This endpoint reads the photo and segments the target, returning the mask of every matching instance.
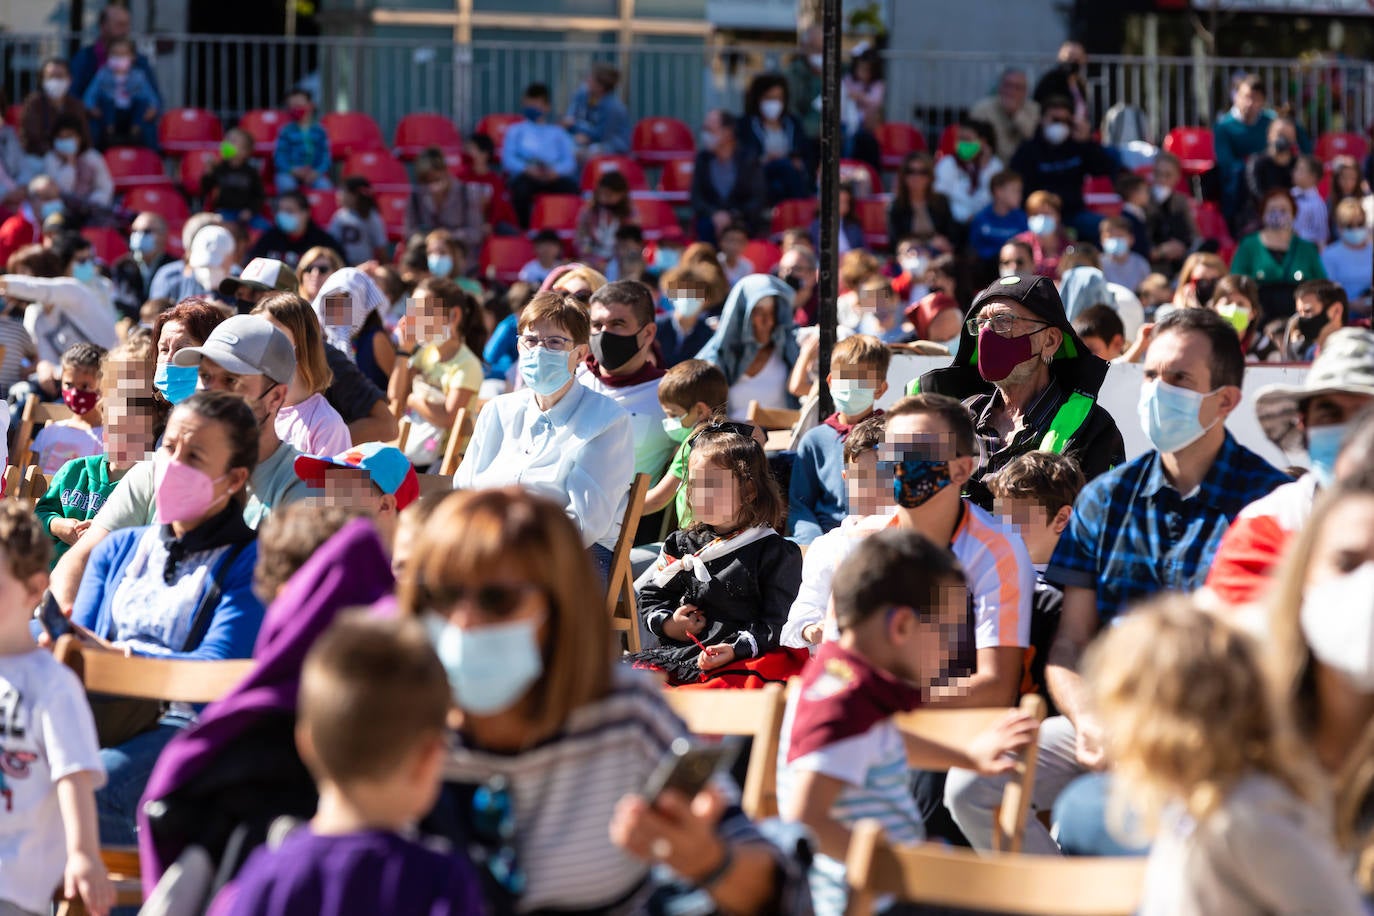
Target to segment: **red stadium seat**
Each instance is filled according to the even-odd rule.
[[[162,216],[167,221],[170,234],[179,234],[181,227],[189,217],[190,211],[186,201],[175,187],[170,184],[166,186],[140,186],[132,188],[124,197],[124,208],[134,213],[153,212]]]
[[[310,204],[312,221],[322,228],[327,226],[334,213],[339,209],[337,199],[337,192],[330,190],[309,189],[304,192]]]
[[[409,193],[387,192],[376,194],[377,203],[390,241],[402,241],[405,236],[405,216],[409,198]]]
[[[583,205],[583,201],[580,195],[555,194],[546,194],[535,197],[531,220],[531,230],[551,229],[557,232],[562,239],[569,240],[573,238],[579,214]]]
[[[652,198],[641,198],[634,201],[634,206],[638,214],[638,220],[646,241],[671,240],[680,241],[686,236],[671,204],[664,200]]]
[[[533,243],[525,236],[489,236],[483,245],[479,255],[479,270],[483,278],[509,284],[517,280],[522,267],[536,256]]]
[[[840,180],[854,185],[855,196],[865,197],[881,193],[882,189],[880,177],[870,164],[859,160],[844,159],[840,160]]]
[[[854,213],[862,225],[866,246],[872,249],[885,249],[889,247],[887,212],[887,203],[883,198],[870,197],[854,201]]]
[[[1196,208],[1195,219],[1198,230],[1202,238],[1218,242],[1218,254],[1229,265],[1237,247],[1227,225],[1226,219],[1216,204],[1210,201],[1204,201]]]
[[[145,147],[112,147],[105,152],[104,158],[111,175],[116,192],[120,193],[132,187],[150,185],[161,185],[170,186],[174,183],[166,174],[163,160],[156,152]]]
[[[1178,127],[1169,131],[1163,142],[1163,149],[1179,158],[1185,175],[1189,176],[1205,174],[1215,166],[1216,158],[1213,135],[1209,128],[1193,127]]]
[[[625,178],[632,192],[648,190],[647,180],[642,169],[636,161],[628,156],[616,155],[597,155],[588,160],[582,174],[581,189],[584,193],[591,192],[602,175],[612,171],[620,172]]]
[[[781,260],[782,252],[778,246],[766,240],[751,240],[746,245],[742,255],[751,262],[756,272],[765,273],[771,272]]]
[[[662,199],[676,203],[686,203],[690,198],[691,187],[694,168],[694,156],[669,160],[663,163],[659,181],[659,195]]]
[[[801,198],[781,201],[775,209],[771,226],[771,234],[775,237],[780,237],[786,230],[794,228],[809,228],[815,217],[818,207],[818,201],[814,198]]]
[[[222,141],[223,129],[219,118],[208,110],[197,108],[180,108],[167,110],[162,116],[158,125],[159,144],[164,152],[178,156],[190,151],[215,147]]]
[[[331,157],[335,159],[343,159],[355,153],[368,150],[385,150],[385,142],[379,126],[371,116],[360,112],[334,112],[323,116],[319,121],[329,137]]]
[[[202,179],[221,159],[220,152],[213,150],[201,150],[191,152],[181,158],[179,166],[179,183],[185,194],[192,199],[199,199],[201,195]]]
[[[495,113],[487,115],[480,119],[475,127],[474,132],[485,134],[491,139],[499,158],[501,154],[505,135],[510,126],[524,120],[520,114]]]
[[[878,127],[877,138],[881,152],[881,159],[884,169],[893,170],[898,169],[908,154],[927,150],[926,140],[920,130],[909,124],[898,122],[885,122]]]
[[[941,156],[954,154],[957,142],[958,130],[958,124],[950,124],[942,132],[937,148],[937,153]]]
[[[1113,180],[1110,176],[1087,176],[1084,181],[1083,189],[1085,206],[1091,211],[1106,216],[1115,216],[1121,213],[1123,201],[1116,192]]]
[[[111,264],[127,253],[129,249],[127,238],[123,233],[116,229],[108,227],[88,227],[81,230],[81,235],[92,243],[97,259],[107,265]]]
[[[8,105],[4,113],[4,121],[13,127],[18,128],[23,106],[19,103]]]
[[[646,117],[637,122],[633,130],[631,144],[633,155],[643,164],[659,163],[695,154],[695,142],[691,128],[680,120],[669,117]]]
[[[434,146],[446,151],[456,151],[462,148],[462,138],[453,122],[442,115],[431,113],[412,113],[404,116],[397,124],[393,141],[393,155],[404,161],[414,160],[424,149]]]
[[[254,151],[256,155],[269,155],[273,152],[278,134],[287,121],[285,114],[281,111],[270,109],[249,110],[239,119],[237,126],[254,138]]]
[[[1369,144],[1365,137],[1355,133],[1343,133],[1332,132],[1324,133],[1318,138],[1315,148],[1315,154],[1323,163],[1328,163],[1339,156],[1349,156],[1362,163],[1369,151]]]
[[[357,175],[368,178],[375,191],[409,192],[411,188],[410,176],[404,164],[394,158],[385,150],[365,150],[348,155],[340,174],[342,178]]]

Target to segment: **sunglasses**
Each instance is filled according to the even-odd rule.
[[[505,617],[511,615],[529,594],[540,591],[537,586],[527,583],[515,584],[487,584],[473,587],[465,586],[421,587],[422,606],[434,610],[450,608],[460,604],[470,604],[489,617]]]
[[[573,298],[583,305],[588,304],[594,293],[589,289],[582,289],[575,292],[560,290],[564,295]]]
[[[315,263],[302,269],[302,273],[330,273],[331,271],[330,265],[326,263]]]

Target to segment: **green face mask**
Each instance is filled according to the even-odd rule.
[[[969,140],[967,141],[958,141],[955,145],[955,155],[960,161],[967,162],[975,158],[980,152],[982,147],[980,142],[976,140]]]
[[[220,149],[221,155],[224,160],[229,160],[235,157],[239,151],[237,146],[233,143],[226,140],[221,143]]]
[[[1243,307],[1234,303],[1222,303],[1215,306],[1215,311],[1228,322],[1232,325],[1238,335],[1243,336],[1248,328],[1250,321],[1250,313]]]

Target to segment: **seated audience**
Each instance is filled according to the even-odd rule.
[[[1327,277],[1341,285],[1350,300],[1369,299],[1371,295],[1371,279],[1374,275],[1374,247],[1363,207],[1357,198],[1346,198],[1334,207],[1336,230],[1335,241],[1324,249],[1321,256],[1323,267]]]
[[[0,224],[0,262],[7,264],[15,252],[24,247],[42,241],[42,223],[53,215],[63,213],[65,206],[62,199],[62,193],[55,181],[45,174],[39,174],[29,180],[27,187],[27,197],[19,206],[17,212],[10,215]]]
[[[585,82],[574,92],[563,120],[563,125],[571,135],[580,161],[602,154],[625,154],[630,152],[632,123],[625,105],[615,93],[621,77],[619,70],[609,63],[600,62],[593,65]]]
[[[743,115],[736,127],[737,139],[744,158],[759,163],[763,173],[766,203],[772,207],[784,200],[811,196],[815,187],[812,143],[799,118],[790,112],[788,80],[778,73],[759,73],[751,82],[745,99]]]
[[[841,185],[839,194],[838,221],[838,249],[841,254],[854,250],[862,250],[866,247],[863,227],[854,212],[854,190],[851,184],[846,183]],[[812,247],[819,248],[820,218],[818,213],[811,223],[810,232]]]
[[[786,505],[769,471],[763,447],[745,430],[726,425],[708,425],[693,433],[687,492],[693,523],[667,536],[654,567],[637,586],[638,605],[645,624],[660,646],[627,657],[627,662],[666,674],[670,686],[705,683],[714,677],[767,669],[769,678],[797,672],[797,655],[780,649],[780,633],[800,583],[801,550],[776,530],[782,523]]]
[[[952,216],[957,223],[968,224],[973,217],[993,203],[991,179],[1004,170],[1004,165],[993,150],[995,139],[991,128],[986,123],[970,120],[962,120],[957,124],[954,155],[942,157],[935,165],[933,189],[949,201]]]
[[[713,364],[697,359],[688,359],[670,368],[661,380],[658,389],[659,403],[663,413],[662,425],[665,433],[677,446],[667,470],[660,480],[656,481],[646,495],[644,514],[651,515],[673,503],[679,529],[689,527],[693,518],[686,485],[693,432],[706,421],[723,416],[728,397],[728,384],[721,370]]]
[[[1296,312],[1287,322],[1280,345],[1281,351],[1286,361],[1311,361],[1318,354],[1328,338],[1344,326],[1349,309],[1349,303],[1343,288],[1330,280],[1308,280],[1295,289]]]
[[[93,344],[80,342],[68,348],[62,355],[60,377],[61,399],[73,415],[68,419],[49,423],[38,432],[31,444],[34,460],[41,473],[48,477],[57,473],[68,461],[101,455],[104,451],[101,375],[106,350]],[[26,462],[30,456],[16,456]]]
[[[1187,192],[1179,190],[1183,175],[1180,160],[1171,153],[1160,151],[1151,167],[1150,201],[1146,209],[1146,227],[1151,248],[1149,259],[1153,267],[1169,275],[1177,273],[1186,255],[1193,247],[1199,236],[1193,211],[1194,205]]]
[[[132,39],[121,37],[107,43],[105,61],[80,95],[89,115],[89,127],[95,146],[101,149],[119,145],[135,145],[156,149],[158,144],[157,123],[163,107],[151,69],[135,67],[136,50]]]
[[[1073,327],[1080,339],[1091,353],[1100,359],[1110,362],[1120,357],[1126,348],[1125,329],[1120,317],[1114,308],[1105,304],[1094,304],[1079,312],[1073,320]]]
[[[915,531],[882,531],[863,541],[839,569],[834,582],[834,611],[839,637],[821,646],[801,676],[801,689],[789,700],[778,755],[778,798],[781,817],[809,828],[818,854],[811,862],[810,885],[816,914],[838,916],[847,910],[845,864],[852,828],[860,817],[878,816],[888,840],[899,845],[918,845],[927,838],[923,817],[910,793],[908,753],[993,775],[1010,772],[1017,752],[1034,740],[1036,722],[1029,716],[1010,710],[1002,722],[970,743],[967,752],[933,745],[899,732],[891,716],[927,705],[953,659],[953,642],[941,636],[964,625],[964,573],[950,553]]]
[[[43,159],[42,172],[55,182],[60,193],[72,206],[82,208],[85,212],[110,208],[114,199],[114,184],[104,157],[87,143],[82,125],[74,119],[62,117],[55,123],[51,147]]]
[[[519,371],[525,387],[490,401],[478,416],[472,440],[453,481],[456,489],[485,489],[516,484],[557,502],[580,529],[582,540],[606,577],[634,473],[634,434],[630,416],[612,400],[575,381],[574,371],[589,355],[590,321],[582,304],[564,292],[538,293],[521,314]]]
[[[1151,271],[1150,261],[1132,249],[1133,239],[1131,226],[1122,216],[1104,218],[1099,227],[1102,254],[1101,269],[1104,279],[1133,291],[1138,288]]]
[[[252,313],[266,319],[289,340],[295,353],[296,369],[287,386],[287,395],[275,418],[275,429],[280,439],[305,455],[336,454],[346,451],[352,445],[347,425],[323,394],[332,382],[318,320],[309,303],[292,292],[275,292],[259,300]]]
[[[526,119],[507,130],[500,153],[502,169],[506,174],[510,198],[521,227],[528,230],[535,195],[552,193],[571,194],[577,193],[575,146],[564,127],[547,121],[551,106],[549,88],[541,83],[532,83],[525,88],[521,101],[521,112]]]
[[[1321,161],[1311,154],[1298,157],[1292,168],[1293,187],[1292,192],[1297,208],[1297,214],[1294,221],[1294,231],[1297,236],[1311,242],[1320,249],[1324,248],[1330,237],[1329,216],[1326,203],[1318,189],[1323,173]]]
[[[336,194],[337,209],[331,217],[326,232],[337,240],[344,254],[344,260],[351,265],[361,265],[370,261],[384,262],[390,259],[389,238],[370,181],[363,176],[349,176],[344,178]],[[306,261],[309,255],[308,251],[301,261]]]
[[[226,132],[219,151],[221,158],[201,179],[200,191],[205,209],[217,211],[226,223],[241,223],[259,231],[267,229],[269,225],[261,215],[266,197],[260,168],[251,161],[254,150],[254,140],[246,131],[235,128]]]
[[[717,260],[728,284],[732,286],[745,276],[756,272],[754,264],[744,253],[749,241],[748,231],[743,224],[731,223],[717,233],[720,248]],[[842,191],[842,235],[852,240],[853,236],[850,227],[856,222],[852,213],[852,191],[846,192]],[[862,247],[862,227],[859,228],[859,245],[851,247]],[[849,201],[843,200],[845,193],[849,194]]]
[[[452,280],[465,292],[479,300],[485,296],[485,292],[479,282],[467,276],[469,251],[464,242],[444,229],[436,229],[424,236],[425,263],[427,273],[433,277]],[[417,275],[416,282],[422,277]]]
[[[86,110],[79,96],[68,93],[72,83],[68,62],[56,56],[43,61],[39,71],[39,85],[23,101],[17,125],[21,147],[27,159],[26,166],[31,172],[50,149],[56,124],[60,118],[70,118],[80,125],[81,132],[89,144],[89,128],[86,121]]]
[[[972,107],[968,117],[991,125],[995,137],[994,154],[1005,163],[1009,163],[1020,145],[1034,136],[1039,126],[1040,116],[1039,104],[1028,97],[1029,84],[1025,70],[1009,67],[1001,72],[995,94],[983,98]]]
[[[405,448],[407,457],[419,466],[427,466],[442,458],[459,410],[473,407],[484,377],[480,360],[474,353],[481,351],[486,335],[481,312],[474,300],[450,281],[430,276],[420,282],[409,302],[414,337],[407,368],[396,378],[392,398],[404,399],[411,428]],[[402,347],[411,345],[409,329]]]
[[[1061,96],[1041,100],[1042,119],[1039,132],[1019,148],[1008,165],[1022,177],[1027,192],[1047,191],[1061,202],[1057,208],[1066,228],[1073,228],[1081,238],[1095,238],[1101,217],[1085,207],[1083,187],[1088,176],[1114,176],[1118,169],[1116,162],[1104,148],[1089,137],[1074,136],[1074,113],[1072,101]]]
[[[607,171],[599,177],[590,200],[583,207],[578,216],[573,245],[574,256],[580,261],[598,269],[605,269],[615,256],[617,235],[621,226],[638,222],[630,198],[629,184],[619,171]]]
[[[1070,244],[1070,239],[1062,220],[1062,202],[1056,195],[1047,191],[1035,191],[1026,198],[1027,230],[1014,237],[1013,241],[1023,242],[1030,248],[1034,273],[1039,276],[1054,277],[1059,273],[1059,260]]]
[[[558,908],[597,911],[623,906],[634,910],[656,891],[663,866],[712,897],[711,906],[742,913],[763,909],[780,894],[781,858],[739,811],[727,779],[692,800],[670,790],[656,801],[638,795],[674,739],[687,735],[656,687],[611,662],[609,620],[577,529],[558,504],[513,488],[461,494],[443,501],[426,522],[398,587],[401,615],[421,618],[429,629],[462,715],[462,727],[453,733],[444,777],[461,788],[497,785],[512,810],[539,810],[540,817],[513,819],[501,842],[522,850],[520,909]],[[478,813],[460,805],[458,834],[475,837]],[[516,654],[493,647],[497,634]],[[668,837],[698,837],[685,845]],[[536,299],[530,309],[542,310],[544,300]],[[481,604],[464,599],[484,595]]]
[[[415,162],[415,184],[410,193],[405,212],[404,235],[409,237],[442,228],[461,240],[471,249],[480,247],[487,232],[484,187],[456,179],[450,171],[442,151],[436,147],[430,147],[422,152]]]
[[[518,274],[519,281],[538,287],[555,267],[560,263],[563,253],[563,244],[555,229],[540,229],[532,239],[536,257],[523,265]]]
[[[247,258],[270,258],[281,261],[294,269],[305,253],[316,246],[327,247],[343,258],[344,254],[337,240],[312,220],[310,202],[300,191],[282,191],[279,186],[274,225],[261,235],[248,251]]]
[[[992,175],[988,184],[991,202],[971,217],[967,232],[969,247],[978,260],[979,279],[989,281],[996,276],[997,261],[1000,250],[1010,240],[1028,230],[1028,217],[1022,206],[1023,199],[1021,178],[1017,173],[1005,169]]]
[[[333,274],[342,269],[345,265],[337,250],[329,247],[318,246],[306,252],[301,258],[296,272],[299,277],[298,292],[302,297],[313,303],[326,282]]]
[[[1259,284],[1262,309],[1267,316],[1286,318],[1294,313],[1292,298],[1295,286],[1304,281],[1324,279],[1326,275],[1317,246],[1301,238],[1295,232],[1296,204],[1287,188],[1275,188],[1263,196],[1261,202],[1262,229],[1242,238],[1231,263],[1230,272],[1250,276]]]
[[[1156,310],[1156,319],[1163,317],[1176,308],[1205,308],[1212,299],[1219,281],[1229,274],[1225,262],[1216,254],[1199,251],[1188,255],[1178,276],[1178,283],[1169,307]]]
[[[1216,312],[1228,321],[1239,335],[1247,363],[1275,361],[1279,358],[1280,340],[1270,333],[1273,326],[1265,327],[1264,316],[1260,310],[1258,285],[1248,276],[1229,274],[1217,282],[1207,307]]]
[[[1289,193],[1293,187],[1293,170],[1301,151],[1298,146],[1296,125],[1290,118],[1280,116],[1273,119],[1269,124],[1266,137],[1266,147],[1248,156],[1244,168],[1244,183],[1248,197],[1243,215],[1247,221],[1253,221],[1257,214],[1262,214],[1261,203],[1269,192],[1279,190]]]
[[[204,296],[217,290],[218,279],[209,285],[202,285],[191,277],[192,269],[189,263],[196,237],[202,229],[211,226],[223,228],[223,220],[218,214],[209,212],[194,213],[182,227],[180,236],[184,252],[182,259],[168,261],[155,272],[149,284],[148,297],[158,299],[169,299],[175,303],[192,296]],[[216,267],[225,266],[223,276],[228,276],[228,267],[233,265],[237,256],[235,240],[231,234],[225,241],[216,232],[207,236],[207,241],[213,237],[215,250],[213,260]],[[208,283],[210,277],[203,277]]]
[[[1246,201],[1246,165],[1249,157],[1265,150],[1270,127],[1276,116],[1265,105],[1267,93],[1264,78],[1254,73],[1241,75],[1232,81],[1232,107],[1217,119],[1213,131],[1218,176],[1221,186],[1222,210],[1233,228],[1238,224],[1238,220]]]
[[[949,200],[933,187],[934,161],[928,152],[914,152],[906,157],[895,181],[893,197],[888,212],[888,233],[891,240],[912,236],[924,247],[943,253],[952,252],[961,235],[959,226],[954,219]]]
[[[756,273],[740,281],[732,290],[713,336],[695,357],[714,363],[723,371],[731,387],[727,412],[732,419],[745,420],[750,401],[757,401],[764,407],[785,407],[794,403],[788,388],[789,375],[798,358],[799,348],[792,324],[793,305],[792,288],[776,278]]]
[[[761,230],[761,215],[765,212],[765,181],[758,160],[751,157],[738,138],[739,122],[733,113],[719,109],[706,112],[693,168],[690,201],[697,238],[710,244],[716,244],[720,231],[732,224],[741,224],[751,236]]]
[[[388,386],[396,361],[397,349],[383,323],[382,314],[387,305],[385,297],[366,273],[356,268],[344,267],[328,275],[311,302],[327,344],[338,351],[352,356],[364,376],[381,390]]]
[[[113,289],[113,303],[123,316],[137,320],[140,307],[150,298],[150,290],[153,277],[163,266],[175,260],[167,249],[168,229],[165,219],[157,213],[143,211],[134,218],[128,240],[130,250],[111,265],[110,272]]]
[[[278,193],[283,194],[304,189],[329,190],[332,186],[328,177],[331,161],[329,139],[324,129],[316,120],[314,101],[308,92],[296,88],[285,97],[284,106],[288,121],[278,133],[273,153],[274,181]]]
[[[389,554],[396,540],[400,513],[419,497],[419,482],[414,468],[398,448],[374,442],[360,444],[334,456],[306,454],[296,458],[295,473],[310,486],[327,507],[336,507],[364,515],[374,523],[378,537]]]
[[[776,276],[793,291],[793,318],[795,326],[802,327],[814,325],[818,317],[818,295],[819,269],[816,251],[808,244],[798,244],[785,251],[776,269]]]
[[[202,392],[174,409],[155,461],[156,524],[116,531],[99,542],[83,575],[71,619],[127,653],[209,660],[249,657],[265,610],[252,591],[252,573],[256,558],[255,533],[245,522],[243,496],[258,460],[256,417],[243,398],[220,392]],[[194,712],[178,704],[159,716],[156,707],[146,722],[121,721],[123,736],[103,736],[101,758],[110,777],[96,795],[102,843],[131,845],[135,840],[134,823],[137,804],[156,756],[178,731],[194,723]]]

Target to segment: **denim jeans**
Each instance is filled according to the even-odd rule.
[[[329,177],[325,174],[318,174],[308,189],[302,189],[299,181],[291,173],[279,172],[274,174],[275,189],[279,195],[290,191],[303,190],[318,190],[325,191],[333,189]]]
[[[1089,773],[1071,782],[1060,794],[1054,805],[1052,816],[1061,850],[1067,855],[1082,856],[1135,856],[1148,854],[1149,845],[1133,845],[1128,838],[1121,837],[1109,826],[1107,816],[1107,802],[1114,779],[1107,773]],[[1128,809],[1124,826],[1129,831],[1133,821]]]
[[[139,145],[152,149],[158,150],[157,119],[149,120],[143,119],[149,105],[147,100],[135,98],[129,108],[119,109],[111,98],[100,98],[97,105],[100,115],[89,120],[94,143],[97,148],[103,149],[117,139],[125,142],[136,138]]]
[[[101,845],[133,845],[136,841],[135,821],[141,798],[154,765],[163,749],[185,726],[185,720],[164,718],[158,726],[115,747],[100,749],[100,756],[107,773],[107,784],[96,792],[96,798]]]

